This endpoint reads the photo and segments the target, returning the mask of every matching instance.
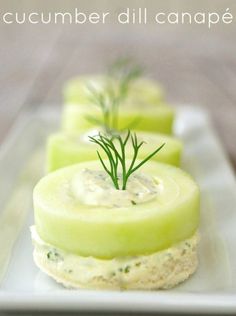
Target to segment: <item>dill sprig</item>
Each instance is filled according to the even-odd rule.
[[[140,76],[142,72],[141,68],[139,66],[132,64],[131,59],[125,58],[121,58],[116,61],[108,68],[107,77],[107,81],[103,89],[95,89],[92,85],[88,85],[87,88],[89,92],[89,97],[91,102],[97,106],[101,111],[102,115],[102,119],[98,119],[90,114],[85,117],[91,122],[99,125],[103,127],[104,131],[108,134],[112,134],[114,130],[118,130],[119,107],[122,102],[124,102],[128,95],[130,87],[130,84]],[[137,121],[137,117],[134,122],[131,122],[132,126]]]
[[[119,135],[106,136],[99,133],[96,137],[89,136],[90,141],[100,146],[103,150],[107,157],[109,162],[109,166],[106,165],[99,151],[97,151],[98,157],[103,167],[106,172],[110,177],[114,185],[117,190],[126,190],[127,182],[130,176],[138,169],[156,154],[162,149],[165,144],[163,144],[137,164],[136,165],[136,161],[138,156],[138,152],[145,142],[143,141],[139,142],[136,133],[131,134],[129,130],[124,139]],[[126,146],[130,138],[132,143],[133,151],[133,156],[129,166],[127,166],[126,161]],[[120,186],[119,181],[118,170],[121,169],[121,174],[122,182]],[[118,141],[118,146],[116,145]]]
[[[118,83],[118,96],[119,100],[121,100],[125,99],[129,91],[130,85],[131,83],[142,75],[143,71],[143,70],[139,65],[135,64],[131,58],[123,57],[124,58],[119,58],[108,67],[108,76],[114,80]]]
[[[98,125],[103,127],[104,131],[108,134],[112,134],[112,123],[111,125],[113,113],[112,109],[113,105],[112,105],[115,101],[115,100],[112,94],[109,89],[104,89],[101,91],[99,91],[92,86],[87,86],[88,90],[90,93],[90,101],[100,109],[102,113],[102,117],[103,118],[99,119],[91,115],[86,115],[86,119],[93,123],[98,124]]]
[[[118,87],[117,88],[117,94],[115,97],[115,101],[112,105],[113,119],[112,125],[115,130],[118,126],[119,106],[127,97],[129,92],[130,86],[131,83],[141,76],[141,75],[143,71],[139,65],[134,64],[133,60],[130,58],[119,58],[109,67],[108,68],[108,76],[116,82],[117,82]]]

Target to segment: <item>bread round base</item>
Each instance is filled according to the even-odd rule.
[[[36,264],[41,270],[66,287],[71,288],[102,289],[118,289],[147,290],[166,289],[171,288],[182,282],[195,272],[198,264],[197,253],[197,246],[199,239],[197,232],[190,238],[172,246],[170,248],[147,255],[132,257],[123,257],[106,260],[90,257],[84,257],[68,253],[51,245],[44,242],[38,235],[34,226],[31,227],[32,239],[35,247],[33,256]]]

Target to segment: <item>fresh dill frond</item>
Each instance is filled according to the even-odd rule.
[[[110,136],[105,136],[100,133],[95,137],[89,136],[90,141],[100,146],[101,149],[103,150],[107,157],[109,162],[109,168],[105,163],[99,151],[97,151],[98,157],[103,167],[106,172],[110,177],[114,185],[117,190],[126,190],[128,180],[130,176],[144,164],[149,160],[162,149],[165,144],[163,144],[137,164],[136,163],[138,156],[139,149],[144,145],[144,141],[139,142],[135,133],[132,134],[129,130],[124,138],[124,140],[120,135]],[[130,139],[132,144],[133,152],[133,156],[129,166],[127,166],[126,160],[126,147]],[[121,184],[119,183],[118,170],[121,170]]]
[[[137,78],[141,76],[143,72],[143,69],[136,63],[135,63],[133,59],[128,57],[122,57],[117,59],[109,66],[107,72],[110,77],[120,81],[130,82],[132,80]]]
[[[100,109],[102,114],[102,120],[93,117],[92,115],[87,115],[86,119],[91,122],[100,125],[107,134],[112,134],[113,132],[118,130],[119,112],[119,107],[123,101],[124,102],[128,95],[130,88],[130,84],[140,76],[142,72],[141,68],[131,62],[131,59],[125,58],[118,60],[111,65],[108,69],[107,74],[107,79],[105,84],[103,88],[97,89],[90,85],[86,86],[89,92],[89,98],[92,104],[96,105]],[[131,124],[137,123],[137,118]],[[130,128],[132,126],[127,126]]]
[[[140,77],[143,71],[139,65],[135,64],[131,58],[130,58],[124,57],[126,58],[120,58],[115,61],[109,68],[108,66],[108,76],[117,83],[117,93],[116,100],[113,104],[113,108],[112,110],[114,114],[113,117],[113,129],[117,129],[119,113],[119,105],[123,102],[124,102],[128,95],[130,88],[131,83],[133,82]]]
[[[137,79],[142,75],[143,71],[143,69],[130,58],[128,57],[122,57],[124,58],[119,58],[108,67],[108,76],[114,80],[118,82],[119,97],[121,100],[125,99],[129,91],[130,85],[133,81]]]
[[[100,91],[95,88],[91,85],[88,85],[87,88],[89,92],[89,98],[92,104],[96,106],[100,109],[102,114],[102,118],[100,119],[97,118],[92,115],[86,115],[86,119],[91,122],[97,124],[102,127],[105,132],[109,134],[111,133],[112,129],[112,125],[111,123],[113,119],[112,120],[113,113],[112,109],[113,105],[112,105],[115,101],[114,97],[109,90],[105,88]]]

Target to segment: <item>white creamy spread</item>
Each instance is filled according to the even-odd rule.
[[[92,257],[85,257],[69,253],[43,241],[37,233],[35,226],[31,227],[32,238],[34,245],[34,259],[39,268],[59,282],[67,287],[78,288],[133,289],[163,289],[170,288],[183,281],[189,277],[196,270],[198,262],[197,257],[197,246],[199,239],[197,232],[190,238],[176,244],[169,248],[151,254],[131,257],[119,257],[111,259],[100,259]]]
[[[83,203],[89,205],[95,205],[111,207],[129,207],[138,204],[147,202],[156,198],[161,189],[161,184],[154,178],[148,175],[140,173],[132,174],[128,180],[126,190],[117,190],[114,185],[109,175],[104,171],[92,170],[88,169],[84,169],[77,174],[76,174],[72,180],[72,191],[75,197]],[[119,174],[120,188],[121,186],[121,175]]]
[[[78,136],[77,134],[76,137],[79,142],[80,141],[85,142],[83,143],[90,144],[92,146],[94,146],[94,144],[90,142],[89,136],[94,137],[96,137],[102,130],[98,128],[97,129],[93,128],[95,129],[92,129],[86,132],[85,133]]]

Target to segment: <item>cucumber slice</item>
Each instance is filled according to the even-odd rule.
[[[152,253],[169,247],[192,236],[198,228],[199,222],[199,189],[193,180],[182,170],[172,166],[151,161],[142,167],[142,173],[148,174],[154,177],[161,186],[161,190],[155,199],[145,203],[121,208],[110,208],[99,206],[90,206],[82,204],[74,195],[71,184],[76,174],[85,168],[100,170],[101,166],[99,161],[91,161],[61,169],[46,176],[36,185],[33,196],[36,228],[39,235],[44,241],[71,253],[86,256],[91,256],[101,258],[110,258],[126,256],[133,256]]]
[[[98,158],[96,150],[98,149],[95,144],[88,141],[88,134],[94,135],[98,133],[97,131],[92,131],[84,136],[77,133],[72,134],[70,133],[60,132],[53,134],[48,138],[47,145],[47,170],[50,172],[63,167],[84,161],[97,160]],[[180,165],[180,161],[183,148],[181,141],[169,136],[142,132],[137,132],[138,139],[145,141],[145,143],[140,150],[139,157],[142,158],[146,157],[149,153],[154,151],[159,146],[164,143],[166,144],[159,153],[152,158],[154,160],[178,166]],[[133,151],[132,150],[131,141],[130,145],[127,149],[127,157],[132,158]]]
[[[64,97],[65,103],[84,104],[90,103],[88,99],[88,91],[87,87],[92,86],[99,89],[100,88],[102,89],[106,85],[108,78],[105,76],[93,75],[95,76],[84,76],[71,79],[66,85],[64,89]],[[147,79],[139,79],[131,83],[129,95],[127,99],[127,103],[144,102],[154,104],[158,104],[163,101],[164,97],[163,91],[159,84],[153,80]]]
[[[126,129],[130,127],[140,130],[168,134],[172,134],[172,127],[174,119],[174,113],[173,109],[167,106],[158,106],[154,107],[151,105],[145,105],[143,104],[139,106],[136,104],[137,106],[130,107],[120,106],[118,128],[119,130]],[[63,129],[67,131],[73,132],[77,131],[81,132],[91,128],[94,126],[94,123],[88,120],[86,116],[91,116],[91,110],[92,112],[92,116],[101,121],[101,111],[91,104],[87,104],[86,106],[79,106],[75,104],[66,104],[64,107],[62,122]]]

